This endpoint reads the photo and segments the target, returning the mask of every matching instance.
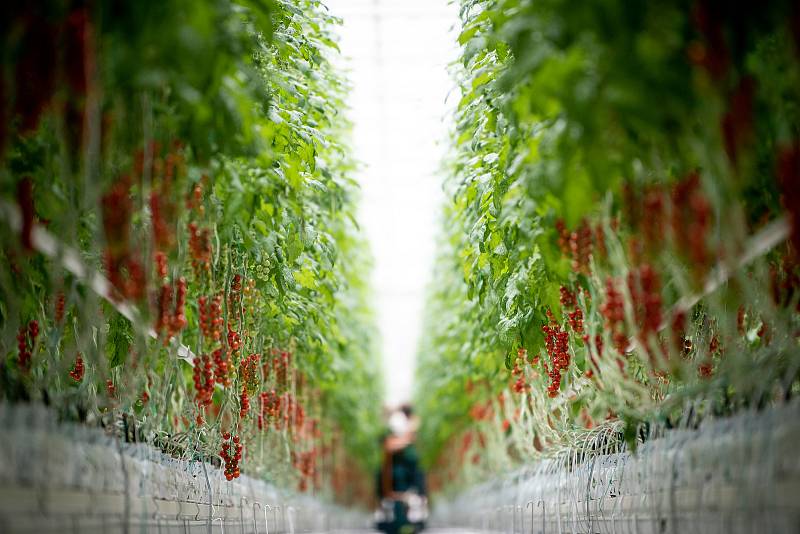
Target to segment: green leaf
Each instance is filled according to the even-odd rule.
[[[131,322],[123,316],[114,310],[109,318],[105,350],[108,361],[109,367],[113,368],[121,365],[126,361],[133,338],[133,327]]]
[[[293,273],[294,279],[303,287],[307,289],[316,289],[317,286],[316,282],[316,278],[313,270],[307,267],[303,267],[302,269]]]

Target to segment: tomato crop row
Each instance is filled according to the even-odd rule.
[[[50,2],[14,5],[3,23],[0,153],[0,194],[21,212],[22,231],[2,225],[3,257],[0,278],[2,373],[0,391],[7,400],[48,402],[66,419],[109,424],[122,415],[135,417],[141,437],[185,456],[221,457],[230,479],[246,472],[306,490],[330,483],[345,457],[356,452],[362,468],[371,465],[373,444],[379,430],[381,389],[366,284],[367,249],[354,222],[357,194],[347,142],[349,126],[341,113],[345,83],[329,62],[337,50],[331,31],[337,22],[318,1],[216,0],[199,4],[186,0],[162,2]],[[50,259],[36,251],[31,232],[42,227],[64,245],[79,250],[82,262],[105,277],[110,284],[108,301],[91,290],[89,282],[67,272],[61,259]],[[121,306],[133,306],[133,321],[116,310]]]
[[[607,424],[635,446],[638,426],[654,421],[674,426],[710,415],[725,415],[747,407],[764,407],[791,397],[798,384],[798,191],[800,187],[800,53],[796,6],[784,1],[751,7],[699,0],[646,3],[507,0],[462,0],[461,60],[455,73],[462,97],[456,112],[444,232],[428,305],[428,327],[420,349],[418,400],[423,424],[420,434],[435,484],[486,476],[574,444],[583,433]]]

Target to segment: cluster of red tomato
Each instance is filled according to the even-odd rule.
[[[288,383],[288,379],[289,369],[291,365],[291,354],[286,351],[278,351],[277,349],[273,349],[272,371],[275,375],[275,380],[278,388],[282,390],[286,388]]]
[[[150,146],[150,155],[152,159],[152,165],[150,172],[153,188],[150,194],[149,202],[154,242],[157,250],[170,250],[174,247],[175,239],[175,234],[174,230],[177,217],[177,204],[172,200],[174,196],[173,186],[177,175],[182,174],[184,161],[183,150],[183,144],[177,140],[172,143],[171,149],[162,159],[161,154],[161,145],[153,141]],[[136,163],[137,172],[141,175],[144,162],[144,154],[142,150],[137,156]]]
[[[207,354],[194,358],[193,378],[196,394],[195,396],[198,406],[203,407],[211,405],[214,389],[215,379],[211,360]]]
[[[260,380],[259,369],[261,362],[261,355],[257,353],[253,353],[243,359],[240,365],[240,378],[245,389],[251,393],[255,392],[260,386]]]
[[[670,186],[659,184],[649,185],[640,192],[627,184],[623,191],[623,207],[625,215],[632,228],[638,230],[637,235],[642,235],[643,243],[637,238],[632,239],[630,245],[631,261],[635,264],[643,263],[641,244],[649,255],[655,255],[664,250],[664,237],[670,237],[676,251],[691,262],[694,274],[698,282],[702,281],[711,266],[714,257],[708,245],[708,237],[711,226],[711,205],[702,188],[699,173],[691,172],[678,182]]]
[[[230,289],[228,296],[228,310],[239,310],[241,306],[242,284],[243,277],[239,274],[235,274],[231,280]]]
[[[212,254],[211,231],[207,226],[201,226],[195,219],[188,224],[189,236],[189,249],[193,270],[198,280],[201,280],[210,275]],[[203,189],[202,184],[197,184],[193,189],[186,202],[187,209],[190,209],[197,220],[203,220],[205,213],[205,208],[203,204]],[[203,176],[202,183],[208,183],[208,176]]]
[[[297,430],[301,431],[305,428],[306,418],[305,409],[302,403],[294,396],[290,392],[285,394],[286,399],[287,413],[285,417],[288,426],[291,423],[289,427],[290,430]]]
[[[209,304],[207,296],[199,296],[198,301],[199,318],[200,328],[203,336],[206,341],[217,341],[221,339],[223,322],[222,313],[222,295],[215,295]]]
[[[239,435],[233,436],[228,431],[222,434],[223,442],[220,454],[225,464],[224,473],[227,480],[229,481],[240,476],[239,462],[242,456],[242,443],[241,445]]]
[[[246,417],[248,412],[250,408],[250,402],[248,393],[245,386],[243,386],[240,396],[240,411],[239,416],[242,420]]]
[[[628,337],[626,332],[624,302],[622,293],[618,289],[615,281],[612,277],[607,277],[606,282],[605,295],[605,299],[600,307],[600,311],[605,321],[605,327],[611,335],[614,348],[618,351],[620,355],[624,355],[628,345]]]
[[[521,347],[518,349],[517,356],[512,371],[512,375],[517,377],[512,386],[513,391],[517,393],[522,393],[528,390],[529,386],[526,381],[525,378],[524,368],[526,364],[526,359],[527,351]]]
[[[84,363],[82,358],[82,354],[79,352],[76,357],[76,359],[73,368],[69,372],[69,376],[76,382],[81,382],[83,378],[85,372]]]
[[[778,149],[777,175],[782,191],[782,203],[787,212],[791,226],[791,233],[790,240],[792,245],[793,257],[795,261],[800,259],[800,189],[798,185],[800,181],[800,142],[796,139],[788,146],[784,146]]]
[[[55,307],[55,314],[54,316],[56,324],[60,324],[64,317],[66,306],[66,298],[64,292],[59,292],[56,298]]]
[[[227,344],[224,350],[221,348],[214,351],[214,358],[216,366],[216,372],[217,382],[226,387],[230,386],[232,379],[231,375],[235,370],[234,366],[239,361],[242,343],[240,334],[232,329],[228,324]]]
[[[258,430],[262,430],[271,423],[277,426],[277,422],[281,407],[281,396],[273,389],[273,390],[261,392],[259,396],[259,412],[257,420]]]
[[[154,260],[156,265],[156,269],[157,277],[162,281],[167,278],[168,274],[168,261],[167,256],[164,252],[158,251],[154,255]]]
[[[70,147],[75,148],[74,153],[79,153],[78,145],[83,139],[84,116],[88,82],[94,73],[95,53],[92,40],[86,37],[95,33],[87,6],[82,5],[62,10],[44,11],[41,5],[21,4],[3,15],[8,28],[15,28],[15,61],[0,95],[0,105],[2,117],[0,121],[0,153],[5,149],[6,142],[10,139],[11,127],[16,125],[18,133],[26,135],[34,131],[46,109],[52,106],[60,108],[64,116],[63,129]]]
[[[261,361],[261,355],[257,353],[253,353],[243,359],[240,365],[239,372],[242,385],[242,390],[240,396],[240,418],[246,417],[250,407],[250,393],[254,393],[259,389],[260,383],[259,369]]]
[[[564,255],[572,258],[572,269],[576,272],[587,274],[590,272],[590,263],[592,255],[594,235],[593,229],[585,219],[581,221],[580,225],[574,230],[570,232],[566,227],[565,222],[560,219],[556,223],[556,230],[558,234],[558,245]],[[598,226],[597,233],[598,237],[602,238],[602,230]]]
[[[193,222],[188,224],[189,234],[189,248],[192,259],[192,264],[196,277],[201,278],[204,273],[208,274],[211,270],[212,249],[211,245],[210,230],[206,227],[200,228],[197,223]]]
[[[578,306],[575,294],[569,290],[566,286],[560,286],[560,302],[562,306],[567,313],[568,321],[571,327],[576,334],[583,334],[583,314],[582,309]]]
[[[214,373],[216,382],[225,387],[230,386],[231,382],[230,372],[233,366],[233,363],[230,358],[230,353],[218,347],[213,353],[213,359],[215,367]]]
[[[131,180],[129,176],[123,175],[115,183],[107,193],[103,195],[101,202],[103,226],[106,238],[106,245],[104,253],[104,261],[107,278],[116,292],[113,297],[139,301],[144,297],[146,288],[146,277],[143,265],[130,248],[130,223],[133,210],[132,201],[130,196]]]
[[[32,352],[37,338],[39,334],[39,326],[38,321],[32,319],[28,324],[21,326],[17,335],[18,349],[18,365],[21,370],[25,372],[29,371],[31,366]]]
[[[640,332],[640,336],[657,333],[662,321],[662,302],[660,278],[654,269],[647,263],[638,268],[630,270],[627,277],[627,285],[630,296],[636,322]]]
[[[185,308],[187,289],[187,280],[182,276],[177,282],[176,293],[174,301],[174,307],[171,311],[170,309],[173,304],[173,287],[168,283],[163,284],[160,289],[158,301],[159,305],[155,329],[157,333],[165,335],[165,342],[177,335],[187,324],[185,312]]]
[[[550,360],[550,365],[544,362],[544,368],[550,379],[550,383],[547,389],[549,397],[556,397],[560,389],[562,377],[562,372],[569,367],[571,358],[569,352],[569,335],[567,331],[561,329],[560,325],[556,322],[551,320],[550,325],[542,325],[542,331],[545,336],[545,347]]]
[[[309,487],[309,482],[314,480],[316,472],[316,467],[318,451],[317,447],[312,449],[297,453],[292,451],[292,464],[298,471],[301,477],[298,483],[298,490],[302,492],[307,491]]]

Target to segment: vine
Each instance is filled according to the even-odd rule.
[[[1,394],[8,401],[36,400],[56,406],[62,418],[108,423],[121,416],[134,416],[141,436],[155,444],[181,444],[180,455],[222,458],[229,479],[246,472],[306,491],[333,485],[335,456],[350,453],[365,470],[376,460],[368,454],[380,429],[380,376],[375,364],[374,328],[367,304],[365,244],[353,221],[357,197],[347,140],[349,125],[341,114],[346,84],[329,60],[337,51],[331,28],[339,22],[317,1],[216,0],[199,5],[183,0],[124,4],[55,2],[15,8],[4,25],[0,103],[4,114],[0,136],[0,195],[21,213],[21,231],[2,226],[3,260],[0,275],[0,349],[3,355]],[[92,291],[92,284],[65,268],[66,259],[38,253],[33,236],[41,228],[63,246],[80,251],[78,261],[103,275],[110,285],[108,295]]]
[[[420,434],[436,487],[454,480],[480,478],[573,445],[595,426],[609,426],[635,446],[637,424],[660,420],[677,425],[687,409],[696,417],[728,414],[747,406],[764,406],[791,396],[797,386],[796,244],[787,244],[784,217],[789,216],[791,237],[797,234],[795,201],[798,173],[793,154],[800,134],[798,38],[784,16],[794,8],[780,1],[762,9],[731,9],[714,2],[661,2],[633,7],[624,3],[509,0],[465,0],[461,2],[461,60],[455,73],[462,97],[457,110],[444,216],[447,221],[427,309],[427,334],[421,345],[417,396],[423,424]],[[777,228],[783,233],[776,248],[759,243]]]

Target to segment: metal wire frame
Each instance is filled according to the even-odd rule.
[[[0,448],[4,458],[0,465],[0,532],[59,532],[70,531],[135,532],[141,529],[160,532],[230,532],[280,534],[326,531],[326,525],[333,523],[345,531],[362,531],[370,523],[367,513],[337,507],[323,500],[281,490],[267,483],[244,476],[231,482],[226,480],[221,470],[207,462],[169,456],[157,449],[143,443],[124,443],[96,428],[60,423],[53,412],[40,405],[14,405],[0,402]]]
[[[800,438],[800,402],[794,401],[763,411],[753,411],[722,419],[705,419],[696,429],[688,419],[682,428],[668,429],[661,425],[650,425],[637,451],[630,451],[624,441],[607,427],[586,435],[576,447],[477,487],[435,508],[431,523],[437,526],[458,527],[474,531],[518,533],[718,533],[795,532],[800,521],[800,459],[795,450]]]

